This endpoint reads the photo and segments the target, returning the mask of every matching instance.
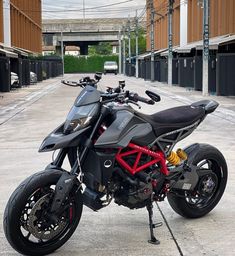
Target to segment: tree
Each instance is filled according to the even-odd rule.
[[[111,55],[112,53],[112,47],[110,43],[106,42],[100,42],[98,45],[92,46],[89,47],[89,55]]]
[[[145,52],[146,52],[146,34],[143,28],[139,28],[138,35],[138,44],[139,54],[141,54]],[[131,36],[131,52],[132,56],[135,56],[136,54],[136,42],[135,33],[132,33]]]

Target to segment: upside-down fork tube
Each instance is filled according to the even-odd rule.
[[[142,147],[137,145],[133,143],[129,143],[127,147],[128,148],[130,148],[130,150],[123,153],[121,148],[116,156],[116,159],[118,163],[133,175],[153,165],[154,164],[159,163],[161,168],[161,172],[165,175],[169,175],[169,172],[166,165],[166,160],[164,155],[161,151],[155,152],[150,150],[146,147]],[[132,166],[131,166],[125,161],[124,157],[134,155],[136,155],[137,152],[137,154],[134,165]],[[150,156],[154,159],[142,165],[140,165],[139,166],[141,157],[143,154],[146,155]]]

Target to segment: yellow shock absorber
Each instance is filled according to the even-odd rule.
[[[179,156],[174,152],[172,151],[168,157],[167,158],[168,162],[173,165],[175,165],[175,166],[180,164],[181,160]]]
[[[176,153],[179,157],[180,159],[184,161],[187,160],[188,157],[186,152],[185,151],[181,149],[177,149]]]

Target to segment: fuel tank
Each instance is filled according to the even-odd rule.
[[[147,145],[152,143],[156,138],[152,129],[151,125],[139,117],[138,117],[132,112],[124,109],[116,112],[114,121],[111,124],[101,135],[98,139],[95,144],[95,148],[115,148],[126,147],[131,141],[139,145]]]

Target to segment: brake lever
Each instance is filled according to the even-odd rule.
[[[128,99],[127,102],[127,103],[131,103],[135,105],[140,109],[141,109],[141,106],[136,102],[132,100]]]

